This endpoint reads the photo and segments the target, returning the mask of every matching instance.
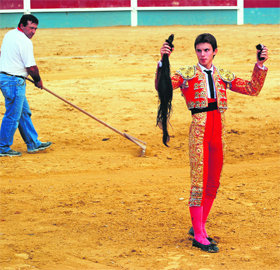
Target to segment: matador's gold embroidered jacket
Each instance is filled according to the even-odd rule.
[[[238,78],[232,73],[223,69],[219,69],[214,66],[213,77],[216,89],[218,109],[222,112],[227,109],[227,100],[226,89],[243,94],[254,96],[258,95],[261,90],[263,86],[268,69],[266,67],[264,70],[259,68],[256,63],[253,71],[251,81],[245,80]],[[199,65],[195,66],[186,66],[179,69],[171,78],[172,82],[173,89],[180,87],[183,95],[186,101],[188,109],[199,108],[204,108],[208,106],[207,94],[206,79]]]

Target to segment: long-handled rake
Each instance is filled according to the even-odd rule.
[[[109,128],[120,135],[124,137],[132,142],[136,144],[142,149],[141,156],[144,156],[146,151],[146,144],[145,142],[134,137],[126,133],[121,132],[115,128],[109,125],[103,121],[97,118],[96,117],[77,106],[65,99],[61,97],[47,88],[43,87],[42,89],[43,89],[54,96],[61,100],[80,111],[81,112],[105,126]],[[26,78],[26,79],[34,84],[34,81],[28,78]]]

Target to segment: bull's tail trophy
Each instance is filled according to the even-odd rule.
[[[167,142],[169,142],[170,138],[168,132],[168,128],[167,128],[172,108],[173,89],[172,86],[170,75],[170,67],[169,58],[167,54],[164,54],[162,60],[162,66],[160,70],[158,81],[158,95],[160,104],[158,108],[157,119],[157,125],[161,125],[162,127],[163,137],[162,139],[164,144],[168,147]],[[172,49],[174,46],[172,43],[174,38],[175,37],[172,33],[166,41]]]

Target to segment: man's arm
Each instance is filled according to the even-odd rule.
[[[231,88],[230,89],[235,92],[247,95],[253,96],[257,96],[260,92],[263,86],[266,76],[268,68],[263,69],[259,68],[257,64],[256,64],[253,71],[251,81],[244,80],[239,78],[234,79],[231,84]]]
[[[155,89],[158,90],[158,83],[161,71],[162,63],[162,59],[164,54],[167,54],[169,58],[170,55],[174,49],[174,46],[172,49],[166,41],[161,48],[160,51],[161,55],[161,59],[158,63],[157,70],[156,69],[155,84]]]
[[[171,77],[171,81],[173,90],[179,88],[182,84],[184,80],[180,74],[176,73]],[[162,62],[161,59],[158,63],[156,72],[155,77],[155,89],[158,90],[158,84],[161,73]],[[172,52],[174,48],[170,49],[169,45],[166,43],[164,43],[160,51],[161,53],[161,57],[163,57],[163,54],[168,54],[169,56]]]
[[[268,50],[265,46],[260,56],[264,58],[264,60],[259,60],[257,56],[257,62],[255,65],[252,75],[251,81],[243,80],[239,78],[234,79],[231,84],[231,90],[239,93],[253,96],[257,96],[260,92],[263,86],[266,76],[268,69],[263,65],[264,63],[268,58]],[[258,49],[257,53],[257,55],[259,51]]]
[[[39,70],[37,66],[30,66],[32,67],[27,67],[26,69],[28,73],[33,79],[35,83],[35,86],[39,88],[43,88],[43,84],[39,74]]]
[[[173,90],[174,90],[178,88],[183,84],[184,80],[183,78],[180,74],[176,73],[171,77],[171,81]],[[158,64],[155,77],[155,89],[158,90],[158,86],[159,78],[161,74],[161,63],[159,60]]]

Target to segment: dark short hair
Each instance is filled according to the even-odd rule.
[[[213,52],[216,48],[217,50],[217,43],[216,38],[212,35],[208,33],[204,33],[197,36],[197,37],[194,44],[194,48],[196,49],[196,46],[201,43],[207,43],[211,44],[211,45],[213,49]]]
[[[30,22],[34,23],[38,25],[39,24],[39,20],[33,15],[29,14],[26,14],[22,16],[18,25],[19,28],[22,23],[24,27],[25,26],[28,24],[28,21],[32,21]]]

